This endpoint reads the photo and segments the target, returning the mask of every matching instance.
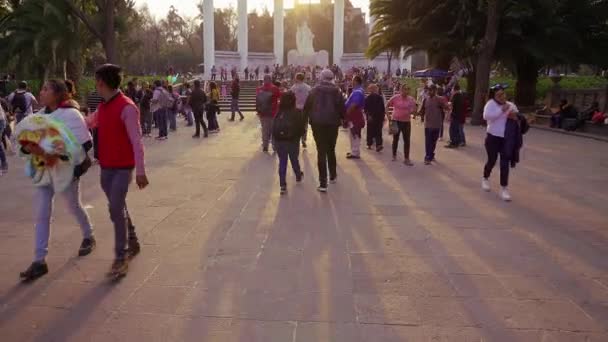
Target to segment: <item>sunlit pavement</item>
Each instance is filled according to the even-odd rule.
[[[13,156],[10,175],[0,178],[0,340],[5,341],[258,341],[262,342],[371,341],[608,341],[608,144],[534,129],[528,134],[522,163],[512,172],[513,203],[498,200],[498,172],[493,175],[493,192],[485,193],[479,189],[484,158],[483,129],[466,126],[469,146],[456,151],[438,147],[437,165],[423,166],[423,128],[418,124],[413,125],[412,168],[391,160],[389,138],[385,135],[385,151],[381,154],[365,150],[361,161],[345,160],[348,136],[342,131],[338,145],[339,180],[326,194],[316,193],[316,153],[311,136],[309,149],[300,154],[306,180],[298,186],[290,170],[288,195],[280,196],[275,156],[260,153],[257,119],[250,113],[244,122],[228,123],[225,113],[220,118],[222,132],[205,140],[193,140],[191,128],[182,127],[165,142],[146,141],[150,187],[142,192],[133,188],[127,201],[143,245],[142,252],[131,264],[128,276],[114,285],[104,278],[112,259],[113,233],[98,180],[98,167],[84,178],[83,196],[95,225],[98,247],[89,257],[76,258],[81,233],[59,197],[56,201],[48,274],[31,285],[19,285],[17,274],[30,264],[33,252],[33,189],[21,170],[21,163]]]

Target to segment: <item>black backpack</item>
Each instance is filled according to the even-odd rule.
[[[17,112],[18,109],[21,113],[25,113],[27,109],[27,104],[25,94],[26,93],[14,92],[13,99],[12,97],[11,105],[13,109],[13,112]]]
[[[294,117],[292,117],[293,113],[286,113],[281,110],[273,120],[273,137],[277,140],[288,140],[294,137],[295,133],[296,135],[294,124]]]

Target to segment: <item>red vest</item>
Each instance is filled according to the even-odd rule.
[[[98,157],[101,168],[135,168],[135,163],[133,149],[125,124],[121,117],[122,112],[126,105],[131,105],[137,108],[131,99],[120,92],[107,103],[101,103],[97,110]]]

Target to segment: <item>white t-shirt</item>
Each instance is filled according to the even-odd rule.
[[[37,103],[35,96],[31,93],[30,92],[16,91],[19,93],[24,93],[26,104],[26,108],[25,115],[29,115],[33,114],[33,111],[32,104],[36,102]],[[14,92],[9,95],[7,99],[8,103],[12,105],[13,97],[14,99],[15,92]]]
[[[509,107],[508,111],[503,111],[503,106],[494,100],[489,100],[486,104],[484,108],[483,117],[487,122],[487,133],[497,137],[504,137],[506,124],[508,118],[509,112],[518,112],[518,109],[514,103],[506,101],[506,103]]]

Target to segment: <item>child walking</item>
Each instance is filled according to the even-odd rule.
[[[286,175],[288,159],[291,161],[292,168],[296,177],[296,182],[300,183],[304,176],[299,163],[299,143],[304,131],[305,124],[302,113],[296,109],[296,99],[295,94],[291,91],[287,91],[281,96],[280,101],[279,110],[273,122],[273,138],[275,142],[279,161],[279,166],[280,192],[283,196],[287,191]]]

